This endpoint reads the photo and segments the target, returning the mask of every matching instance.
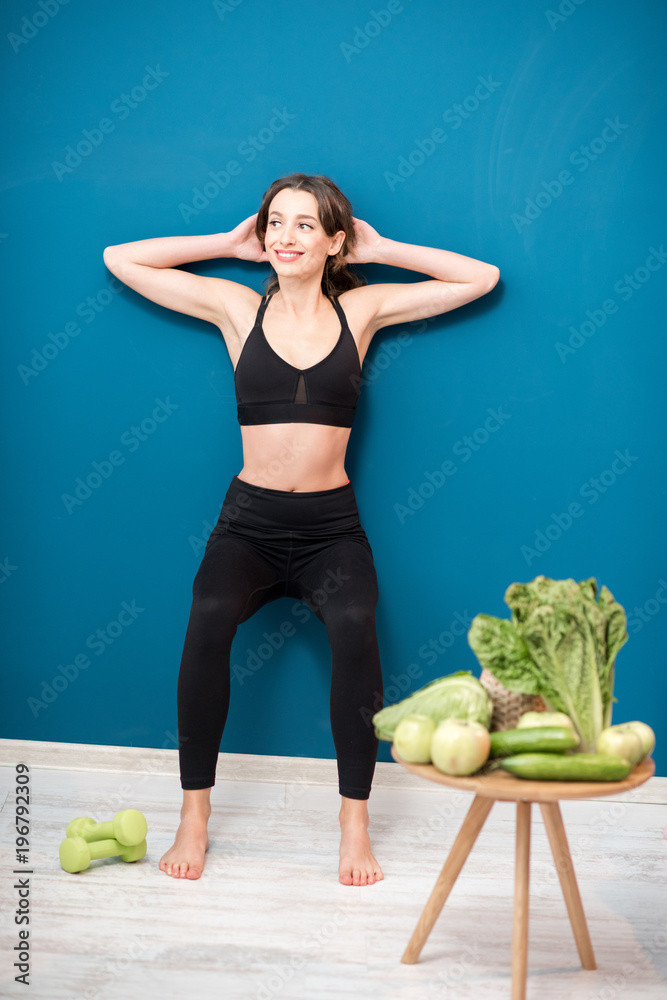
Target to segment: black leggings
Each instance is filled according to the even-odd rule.
[[[230,699],[230,653],[237,626],[270,601],[285,596],[301,599],[326,627],[332,654],[330,720],[337,760],[340,795],[351,798],[368,799],[379,745],[369,716],[382,707],[383,685],[375,623],[378,588],[371,546],[361,525],[352,483],[322,491],[294,492],[259,487],[233,476],[217,523],[210,536],[193,585],[193,597],[180,668],[177,692],[180,775],[183,790],[213,787],[216,765]]]

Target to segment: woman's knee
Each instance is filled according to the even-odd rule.
[[[327,602],[320,606],[322,617],[328,629],[344,636],[375,635],[375,612],[376,602],[371,594],[353,601],[347,600],[336,600],[333,595]]]
[[[246,601],[241,588],[230,585],[229,581],[219,582],[217,586],[213,580],[198,576],[193,584],[191,613],[200,618],[211,620],[218,625],[228,622],[238,623],[243,612]]]
[[[218,620],[222,620],[236,617],[240,610],[238,607],[238,601],[231,595],[193,594],[192,609],[199,615],[206,617],[212,617]]]

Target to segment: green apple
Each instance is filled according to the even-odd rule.
[[[427,763],[431,762],[430,749],[431,739],[437,725],[436,721],[429,716],[417,713],[412,713],[400,720],[396,726],[393,737],[393,744],[400,757],[407,762],[418,763]]]
[[[459,776],[469,775],[478,770],[487,761],[490,751],[490,738],[488,730],[480,722],[455,718],[447,718],[440,722],[432,736],[430,750],[432,762],[437,769],[447,774]]]
[[[573,722],[567,714],[559,712],[544,712],[530,711],[523,714],[520,718],[517,724],[517,728],[521,729],[538,727],[542,726],[547,727],[560,727],[567,726],[575,733],[575,728]]]
[[[625,758],[634,766],[642,756],[643,750],[641,740],[637,732],[632,729],[621,726],[606,727],[599,733],[596,743],[596,751],[600,754]]]
[[[639,762],[647,756],[651,754],[655,746],[655,733],[649,725],[640,721],[630,721],[632,722],[623,723],[616,725],[610,728],[624,732],[630,730],[636,732],[640,739],[642,746],[642,754],[639,759]]]

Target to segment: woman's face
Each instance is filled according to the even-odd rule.
[[[317,199],[311,192],[284,188],[275,195],[269,207],[265,240],[265,248],[269,261],[279,276],[293,274],[305,278],[312,274],[321,275],[328,255],[337,253],[344,241],[345,234],[342,230],[333,237],[327,236],[320,222]]]

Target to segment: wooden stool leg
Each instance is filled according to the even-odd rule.
[[[494,799],[476,794],[458,834],[401,960],[404,964],[415,964],[426,941],[493,805]]]
[[[529,877],[531,802],[519,800],[517,804],[515,857],[515,886],[512,955],[512,1000],[525,1000],[526,992],[529,914]]]
[[[583,968],[592,970],[597,968],[586,920],[579,892],[558,801],[550,803],[540,803],[543,818],[555,864],[580,958]]]

